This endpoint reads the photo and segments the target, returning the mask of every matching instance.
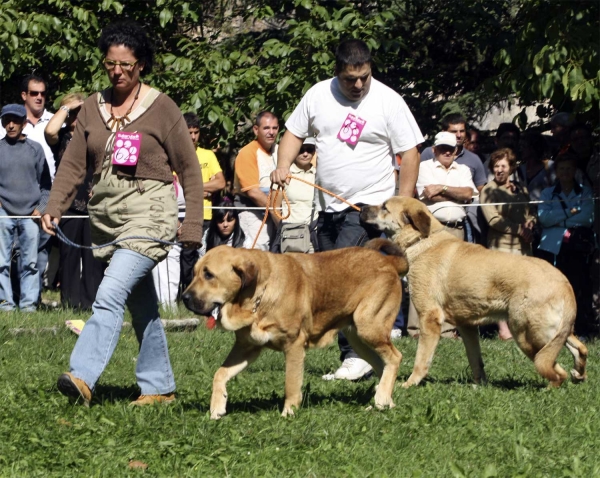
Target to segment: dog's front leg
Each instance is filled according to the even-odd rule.
[[[227,394],[226,385],[229,380],[234,377],[243,370],[259,356],[261,348],[259,347],[243,344],[237,339],[234,345],[228,356],[222,366],[216,371],[213,381],[213,387],[210,407],[211,419],[218,419],[226,414]]]
[[[285,350],[286,367],[285,386],[285,400],[282,415],[283,417],[295,415],[292,407],[299,408],[302,400],[302,394],[301,390],[303,381],[305,350],[304,346],[305,338],[301,336]]]
[[[418,385],[427,374],[433,358],[434,353],[441,335],[441,325],[443,321],[443,312],[439,309],[428,310],[425,314],[419,316],[420,333],[413,371],[407,381],[402,384],[403,389],[414,385]]]
[[[487,378],[484,369],[479,339],[479,331],[477,327],[465,326],[459,326],[458,328],[465,347],[469,363],[473,374],[474,380],[476,384],[483,384],[487,383]]]

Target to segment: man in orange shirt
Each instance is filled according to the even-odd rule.
[[[254,242],[263,220],[268,195],[271,184],[270,175],[277,165],[277,148],[276,141],[279,129],[278,119],[272,112],[264,111],[257,115],[253,129],[256,139],[241,149],[235,161],[234,168],[235,174],[234,178],[235,206],[250,208],[240,212],[239,216],[240,224],[247,238]],[[262,229],[256,243],[256,248],[268,251],[274,231],[274,225],[270,218]]]

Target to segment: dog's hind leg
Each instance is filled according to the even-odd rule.
[[[369,337],[358,337],[355,327],[349,327],[344,330],[344,334],[355,351],[372,365],[380,379],[375,396],[375,406],[381,409],[387,407],[392,408],[395,406],[393,402],[392,395],[398,369],[402,359],[402,355],[391,343],[388,333],[378,342],[373,340]]]
[[[214,376],[210,408],[211,419],[218,419],[226,414],[227,394],[226,385],[229,380],[234,377],[242,371],[260,355],[261,348],[254,346],[243,344],[236,340],[234,345],[228,356],[223,364],[217,371]]]
[[[282,416],[293,416],[294,412],[292,407],[299,408],[302,400],[302,394],[301,390],[303,381],[305,350],[304,345],[306,338],[302,335],[284,351],[286,363],[285,386],[285,401]]]
[[[487,383],[487,378],[484,369],[479,339],[479,331],[477,327],[467,326],[460,326],[458,328],[465,347],[468,359],[473,375],[475,383],[479,384],[483,384]]]
[[[420,333],[415,361],[413,371],[407,381],[402,384],[402,387],[407,388],[414,385],[418,385],[427,374],[433,358],[434,353],[441,335],[441,325],[443,321],[443,313],[441,309],[436,308],[419,315]]]
[[[588,352],[587,348],[583,343],[579,341],[575,335],[571,334],[568,338],[566,344],[567,347],[573,356],[574,360],[574,368],[571,372],[572,381],[575,383],[581,382],[587,379],[586,364]]]

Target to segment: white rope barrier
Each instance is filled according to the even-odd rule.
[[[525,204],[534,205],[546,203],[560,203],[560,200],[545,201],[541,200],[530,200],[532,201],[512,202],[475,203],[456,204],[451,207],[461,206],[459,207],[477,207],[492,206],[515,205],[520,205]],[[230,210],[238,210],[242,211],[249,210],[254,210],[265,211],[264,207],[227,206],[223,207],[213,207],[204,207],[204,209],[219,210],[219,209]],[[0,216],[0,219],[39,219],[39,216]],[[67,215],[62,217],[62,219],[84,219],[89,218],[89,215]],[[600,198],[596,197],[589,198],[578,198],[577,201],[598,201]],[[149,218],[149,215],[132,215],[127,218]],[[311,208],[304,206],[295,206],[296,209],[305,210],[312,210],[312,206]],[[272,208],[282,212],[282,207]],[[184,212],[185,208],[181,207],[179,212]]]

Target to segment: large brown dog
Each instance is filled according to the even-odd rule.
[[[560,386],[568,375],[555,361],[565,343],[574,357],[575,369],[570,372],[574,381],[584,381],[587,349],[572,333],[576,312],[576,304],[573,291],[567,279],[555,268],[543,260],[490,250],[478,245],[466,243],[446,232],[442,224],[434,218],[425,205],[416,199],[395,197],[380,206],[364,207],[361,213],[361,221],[375,226],[388,235],[406,254],[409,264],[408,274],[411,298],[419,315],[420,335],[413,373],[402,386],[406,387],[418,384],[427,375],[440,335],[441,324],[446,321],[457,326],[465,346],[469,363],[477,383],[486,379],[482,360],[477,325],[506,319],[517,346],[533,361],[538,372],[554,386]]]
[[[402,355],[391,345],[390,334],[399,309],[402,295],[400,277],[406,274],[408,266],[406,259],[394,244],[384,239],[375,239],[362,248],[356,247],[314,254],[278,254],[220,246],[209,251],[195,266],[194,279],[183,295],[183,300],[187,308],[198,314],[207,315],[216,308],[220,309],[218,322],[222,328],[236,333],[236,342],[224,363],[215,374],[210,408],[211,418],[217,419],[225,414],[227,398],[226,383],[257,358],[265,346],[285,353],[286,365],[284,416],[293,414],[292,407],[300,407],[305,348],[326,346],[342,328],[354,350],[372,365],[381,380],[375,396],[375,405],[380,408],[393,407],[392,392]]]

